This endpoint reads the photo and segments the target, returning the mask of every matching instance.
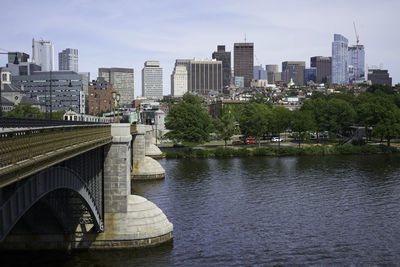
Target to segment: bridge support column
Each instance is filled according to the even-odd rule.
[[[173,225],[168,220],[162,211],[153,203],[142,197],[131,194],[131,142],[130,125],[122,123],[120,124],[112,124],[112,130],[113,142],[105,153],[104,186],[104,232],[96,235],[95,240],[91,240],[81,241],[80,247],[86,247],[100,249],[137,247],[153,246],[167,241],[172,239],[172,235]],[[134,153],[140,152],[137,148]]]
[[[155,145],[155,140],[156,142],[153,132],[154,134],[153,126],[151,125],[146,125],[147,127],[145,137],[145,155],[157,159],[155,158],[160,158],[162,157],[162,153],[160,149]]]
[[[157,161],[150,157],[146,156],[146,125],[137,125],[137,132],[134,137],[132,150],[133,154],[132,161],[132,167],[131,178],[135,180],[158,179],[165,178],[165,171],[162,167]],[[148,138],[150,143],[151,134]]]

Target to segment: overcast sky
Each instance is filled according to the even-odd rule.
[[[159,60],[163,68],[164,94],[170,94],[170,78],[176,58],[191,58],[210,59],[218,44],[226,45],[227,50],[233,52],[233,42],[243,42],[246,33],[248,42],[254,42],[255,52],[255,64],[278,64],[281,70],[281,61],[294,60],[305,61],[308,68],[311,55],[331,56],[331,44],[334,33],[340,33],[349,39],[350,44],[356,44],[353,21],[355,21],[360,38],[360,43],[365,46],[367,65],[382,66],[389,71],[394,84],[400,82],[400,23],[399,16],[400,0],[339,0],[331,1],[311,0],[307,1],[297,0],[276,1],[262,0],[230,1],[218,0],[185,1],[151,0],[147,1],[121,0],[106,1],[100,0],[71,0],[67,1],[49,0],[1,0],[1,10],[0,23],[2,30],[0,37],[0,52],[13,51],[22,51],[32,55],[32,38],[48,40],[54,43],[56,69],[58,69],[58,52],[66,48],[75,48],[79,50],[79,71],[91,72],[91,80],[97,77],[99,67],[121,67],[134,68],[135,82],[135,96],[141,95],[141,71],[145,60]],[[6,56],[0,58],[1,67],[6,63]]]

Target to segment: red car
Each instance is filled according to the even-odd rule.
[[[246,144],[256,144],[257,143],[256,139],[252,138],[246,138],[244,142]]]

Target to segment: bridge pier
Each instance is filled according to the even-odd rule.
[[[145,141],[145,155],[156,159],[162,157],[162,153],[160,149],[155,145],[156,141],[156,140],[153,133],[154,133],[153,126],[151,125],[146,125],[147,129],[146,128]]]
[[[132,137],[130,133],[130,124],[112,124],[112,130],[113,142],[105,153],[104,188],[104,232],[94,235],[95,239],[91,240],[85,240],[89,248],[106,249],[113,248],[143,247],[156,245],[172,239],[172,235],[173,225],[168,220],[162,211],[156,205],[144,198],[136,195],[131,195],[131,157],[130,144]],[[136,151],[141,151],[136,145]],[[142,133],[141,137],[143,142],[144,137]]]
[[[132,167],[131,178],[134,180],[160,179],[165,178],[165,171],[159,163],[159,162],[148,156],[146,156],[146,125],[137,125],[137,132],[134,137],[132,148]],[[147,142],[150,147],[150,142],[151,134],[149,134],[147,138],[148,140]]]

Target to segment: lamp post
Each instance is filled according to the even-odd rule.
[[[50,68],[50,120],[52,120],[52,71]]]
[[[117,107],[118,117],[117,122],[120,123],[119,116],[119,105],[120,97],[120,93],[117,93],[116,97],[117,103]]]
[[[11,54],[15,54],[15,56],[13,64],[17,65],[19,64],[18,57],[18,53],[16,52],[6,52],[8,53],[1,52],[0,54],[7,54],[7,55]],[[2,101],[1,90],[2,92],[1,86],[1,82],[3,78],[4,77],[0,77],[0,119],[2,116]]]
[[[116,96],[117,94],[115,90],[112,91],[113,106],[113,121],[115,124],[115,108]]]

